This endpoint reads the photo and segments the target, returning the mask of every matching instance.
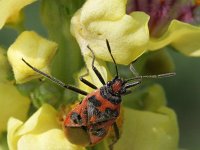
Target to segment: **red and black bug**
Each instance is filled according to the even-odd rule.
[[[73,139],[68,138],[72,143],[86,146],[87,145],[91,146],[96,144],[103,140],[112,126],[114,130],[116,138],[108,148],[113,149],[113,144],[116,143],[119,138],[119,131],[116,122],[116,120],[120,114],[121,96],[132,92],[128,89],[141,83],[142,78],[157,78],[168,77],[176,74],[174,73],[168,73],[157,75],[141,76],[137,76],[129,79],[123,80],[119,75],[117,66],[115,60],[112,55],[110,46],[108,40],[106,40],[107,47],[111,57],[115,65],[116,72],[116,76],[110,81],[106,83],[100,73],[94,65],[95,57],[94,53],[88,45],[88,49],[91,51],[93,58],[92,65],[92,69],[99,79],[103,86],[101,88],[97,88],[95,85],[83,78],[84,76],[79,77],[81,81],[88,86],[94,89],[94,91],[90,93],[84,91],[73,86],[65,84],[56,78],[51,76],[44,73],[32,66],[22,58],[23,61],[31,68],[57,84],[67,89],[71,90],[80,94],[85,95],[85,98],[70,111],[66,116],[64,122],[64,126],[67,132],[75,132],[74,128],[77,129],[84,133],[87,140],[83,139],[84,142],[79,143]]]

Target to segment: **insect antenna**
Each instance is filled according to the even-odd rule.
[[[39,70],[31,65],[25,60],[22,58],[22,61],[33,70],[38,73],[42,75],[51,81],[62,87],[70,90],[80,94],[83,95],[87,95],[88,93],[71,85],[66,84],[52,76],[49,75]]]
[[[115,65],[116,73],[117,74],[116,77],[120,76],[119,75],[118,72],[118,68],[115,60],[112,54],[111,50],[110,45],[107,39],[106,40],[106,44],[110,55]]]
[[[172,73],[167,73],[155,75],[148,75],[138,76],[131,78],[130,78],[125,81],[126,83],[132,80],[137,80],[138,79],[142,80],[144,78],[155,78],[153,79],[160,78],[164,78],[174,76],[177,74],[174,72],[170,72]]]

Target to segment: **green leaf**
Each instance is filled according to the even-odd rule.
[[[107,48],[106,43],[106,38],[109,41],[112,51],[114,57],[117,63],[122,64],[128,64],[136,59],[146,51],[146,44],[148,43],[149,37],[148,23],[149,17],[148,15],[142,12],[134,12],[128,16],[126,13],[126,0],[89,0],[85,2],[82,8],[77,11],[73,17],[71,21],[71,30],[73,35],[77,40],[81,48],[81,51],[84,56],[91,52],[87,49],[87,45],[90,45],[95,54],[97,58],[108,61],[112,61]]]

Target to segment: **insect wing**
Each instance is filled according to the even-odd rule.
[[[93,145],[100,142],[100,141],[104,139],[104,138],[107,134],[110,128],[115,121],[115,119],[111,119],[113,120],[105,121],[107,122],[93,124],[89,126],[88,127],[89,135],[91,143],[91,145]]]
[[[113,109],[109,108],[107,103],[110,103],[104,100],[99,100],[101,99],[97,96],[93,96],[92,96],[88,98],[87,108],[88,114],[88,118],[89,124],[94,124],[107,121],[114,119],[116,119],[118,117],[119,113],[119,109]],[[96,97],[97,97],[99,98],[97,99]],[[102,109],[103,108],[105,109]]]
[[[87,108],[86,101],[82,100],[84,101],[80,104],[77,104],[74,109],[71,110],[66,117],[65,122],[64,120],[64,125],[67,127],[77,127],[86,126],[87,124]]]

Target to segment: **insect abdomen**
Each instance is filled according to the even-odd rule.
[[[65,120],[64,125],[67,131],[65,132],[70,133],[74,130],[78,132],[82,133],[82,135],[88,137],[84,134],[88,134],[90,143],[86,143],[88,142],[88,140],[78,143],[76,138],[71,138],[70,136],[71,140],[70,141],[75,144],[81,145],[85,145],[83,143],[91,145],[95,144],[101,141],[107,134],[109,129],[116,120],[119,115],[120,108],[120,104],[113,103],[109,100],[104,98],[101,93],[100,89],[98,89],[86,96],[83,101],[79,104],[75,106],[75,108],[69,112]],[[79,129],[73,129],[75,128],[73,127],[77,128]]]

